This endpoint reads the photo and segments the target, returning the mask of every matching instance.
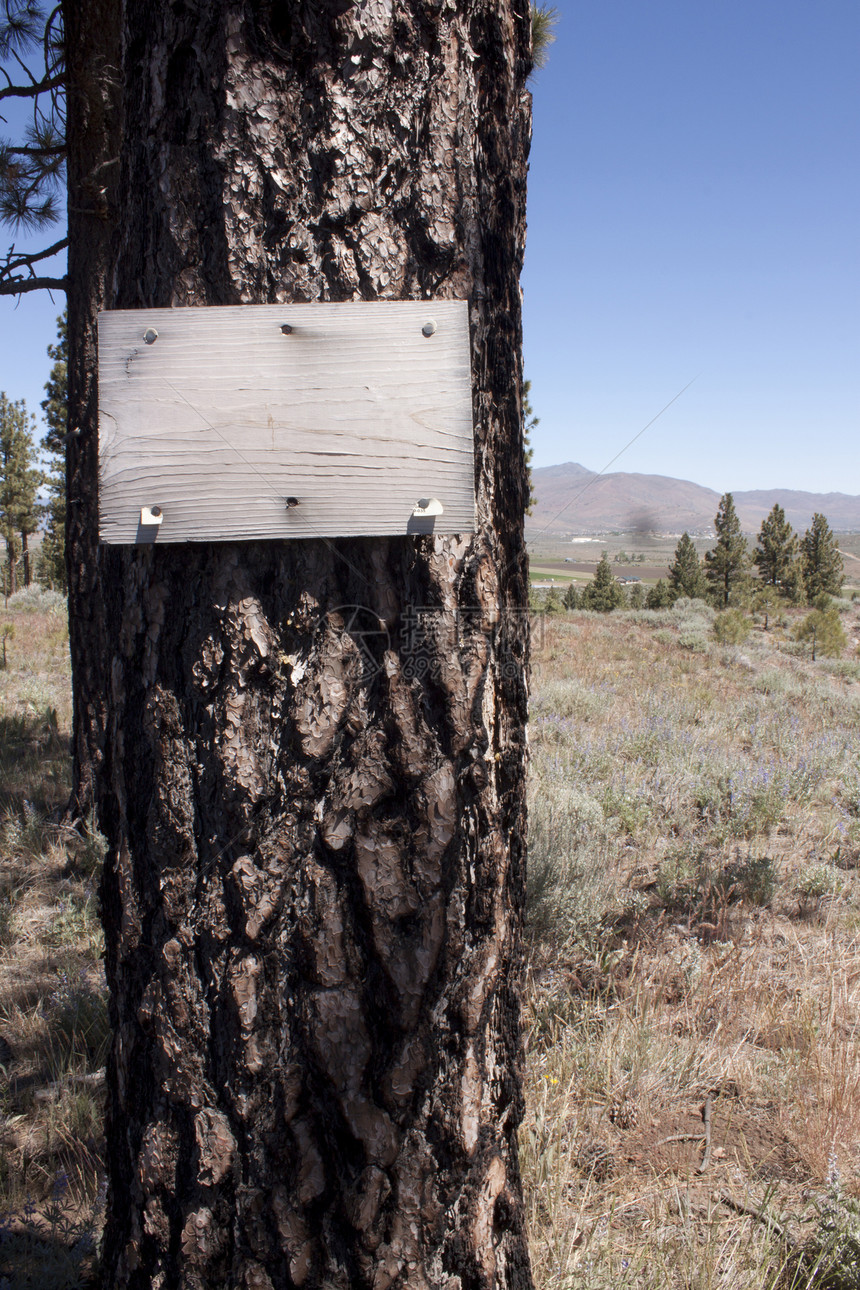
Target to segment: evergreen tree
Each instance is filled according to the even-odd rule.
[[[578,608],[580,603],[580,597],[578,596],[575,583],[571,582],[565,592],[563,599],[564,607],[568,610],[574,610]]]
[[[675,550],[673,562],[669,569],[669,588],[673,601],[681,597],[704,598],[707,594],[707,584],[702,566],[693,541],[685,530]]]
[[[14,141],[0,136],[0,225],[8,225],[15,234],[41,232],[61,217],[65,204],[62,199],[65,154],[64,125],[64,58],[63,5],[49,6],[47,15],[37,0],[4,0],[0,8],[0,60],[4,69],[0,98],[23,100],[14,115],[17,136]],[[65,279],[40,275],[41,263],[67,246],[65,237],[48,247],[34,245],[20,252],[14,242],[0,258],[0,295],[14,295],[47,287],[65,289]],[[4,115],[0,120],[4,126],[9,118]]]
[[[811,644],[812,660],[815,661],[817,655],[828,657],[838,657],[847,646],[847,637],[839,617],[839,612],[834,606],[827,607],[827,597],[820,597],[816,608],[803,619],[794,630],[794,639]]]
[[[803,573],[799,560],[799,549],[798,540],[780,505],[776,503],[769,514],[762,523],[758,536],[758,543],[752,558],[764,583],[777,589],[782,596],[795,603],[803,598]]]
[[[760,584],[756,589],[753,596],[753,608],[764,617],[763,629],[767,631],[769,627],[769,618],[780,610],[783,604],[783,598],[776,587],[766,584]]]
[[[24,400],[12,403],[3,392],[0,396],[0,534],[5,540],[7,561],[6,594],[12,594],[18,587],[18,561],[22,556],[24,585],[29,585],[30,575],[27,539],[37,528],[39,513],[37,492],[43,476],[36,466],[36,456],[32,435],[35,419],[28,414]]]
[[[648,609],[661,609],[670,607],[673,602],[672,595],[668,583],[663,579],[659,579],[655,585],[648,590],[645,603]]]
[[[645,598],[644,594],[644,590],[641,582],[636,582],[628,588],[627,599],[628,607],[632,609],[641,609],[644,605]]]
[[[603,553],[591,582],[587,584],[582,593],[582,608],[609,613],[624,603],[624,590],[613,575],[607,552]]]
[[[807,602],[803,564],[798,541],[795,557],[786,570],[782,584],[782,593],[787,601],[793,605],[800,605]]]
[[[801,543],[801,553],[806,593],[809,603],[813,603],[820,595],[839,595],[844,581],[844,566],[836,539],[824,514],[814,513],[811,528],[807,529]]]
[[[510,0],[382,5],[75,1],[64,5],[69,76],[69,419],[82,433],[70,442],[69,570],[74,671],[76,811],[94,794],[107,847],[102,893],[113,1044],[108,1066],[106,1167],[110,1191],[100,1269],[105,1290],[166,1286],[229,1287],[531,1287],[516,1146],[521,1103],[517,999],[524,869],[525,575],[519,275],[524,231],[530,35],[527,10]],[[93,366],[95,310],[144,304],[340,300],[371,293],[383,300],[470,298],[477,530],[473,538],[441,535],[404,552],[387,537],[354,541],[234,542],[97,550]],[[394,624],[414,607],[417,586],[433,617],[419,636],[423,669],[415,669],[415,633],[372,634],[369,652],[343,605],[362,605]],[[302,657],[301,687],[264,663],[292,650]],[[112,149],[111,86],[122,101],[122,138]],[[500,764],[481,762],[486,747],[500,749]]]
[[[747,543],[742,533],[731,493],[726,493],[721,499],[715,522],[717,541],[715,547],[705,554],[705,575],[717,607],[724,608],[728,605],[733,593],[737,593],[746,583],[749,560]]]
[[[48,357],[55,361],[44,389],[47,397],[41,404],[48,430],[41,447],[49,456],[47,525],[41,548],[40,577],[48,586],[66,591],[67,587],[65,555],[66,476],[67,394],[67,320],[65,312],[57,321],[58,339],[56,344],[48,346]]]

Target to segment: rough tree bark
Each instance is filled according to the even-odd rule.
[[[97,430],[97,311],[107,303],[109,252],[118,215],[119,152],[122,120],[122,97],[120,92],[121,6],[114,0],[64,0],[63,17],[67,51],[66,74],[69,265],[67,296],[69,322],[68,389],[69,433],[66,446],[66,549],[70,645],[73,668],[73,790],[70,817],[85,820],[95,809],[96,781],[102,762],[106,718],[108,657],[100,583],[97,498],[98,445]]]
[[[114,1042],[109,1071],[109,1203],[104,1256],[107,1287],[303,1288],[529,1288],[516,1142],[521,1103],[517,962],[523,893],[526,666],[519,274],[523,249],[529,112],[529,11],[525,0],[169,0],[125,0],[122,44],[123,137],[115,219],[106,221],[92,263],[74,231],[70,263],[70,391],[80,511],[70,522],[80,801],[93,789],[109,847],[103,895]],[[478,532],[466,537],[95,549],[91,519],[95,440],[92,311],[101,300],[114,307],[439,297],[471,301]],[[109,4],[80,0],[69,26],[71,198],[87,180],[87,99],[71,93],[90,69],[83,52]]]

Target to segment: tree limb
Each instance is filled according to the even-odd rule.
[[[17,147],[9,145],[5,148],[5,152],[10,156],[45,157],[56,157],[65,155],[66,149],[64,144],[53,147],[39,147],[25,146]]]
[[[64,291],[68,289],[68,278],[47,278],[34,277],[11,279],[7,281],[0,280],[0,296],[17,295],[23,294],[31,291],[43,289]]]
[[[14,246],[10,249],[5,263],[0,262],[0,277],[23,267],[28,267],[37,261],[42,260],[60,252],[68,246],[68,238],[66,237],[40,252],[22,253],[16,261],[10,258],[14,250]]]
[[[62,74],[44,80],[31,86],[18,86],[10,84],[7,88],[0,90],[0,100],[10,97],[25,98],[33,98],[57,88],[63,87],[65,78]]]

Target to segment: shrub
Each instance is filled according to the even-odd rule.
[[[820,899],[825,896],[838,894],[845,882],[834,864],[825,860],[807,863],[801,870],[794,888],[795,892],[801,897],[808,900]]]
[[[74,978],[61,971],[57,987],[51,999],[49,1015],[54,1043],[60,1067],[73,1065],[76,1060],[84,1059],[89,1069],[94,1070],[103,1065],[106,1059],[110,1033],[106,999],[104,994],[94,989],[83,975]]]
[[[59,592],[47,589],[33,582],[29,587],[22,588],[7,598],[6,604],[8,608],[26,612],[55,612],[59,614],[66,614],[67,600],[66,596]]]
[[[612,898],[616,882],[606,852],[603,809],[598,801],[582,790],[551,782],[540,784],[531,801],[529,811],[529,853],[526,922],[530,934],[550,942],[563,941],[598,924]]]
[[[703,653],[707,652],[707,642],[701,631],[687,630],[680,633],[678,640],[681,647],[695,653]]]
[[[74,871],[93,881],[100,876],[107,847],[107,841],[98,829],[95,819],[95,813],[91,812],[86,821],[76,829],[69,829],[68,849],[70,856],[70,862]]]
[[[0,1290],[60,1290],[70,1290],[92,1284],[93,1269],[96,1261],[105,1191],[104,1185],[100,1186],[94,1202],[81,1213],[80,1198],[72,1195],[67,1174],[62,1170],[56,1175],[50,1200],[38,1216],[33,1202],[27,1202],[21,1214],[11,1213],[0,1216],[0,1264],[6,1274],[0,1280]]]
[[[724,866],[714,885],[728,901],[741,901],[745,903],[763,907],[768,905],[772,899],[777,887],[777,878],[773,862],[769,856],[742,859],[738,858]]]
[[[860,1206],[856,1200],[843,1193],[835,1165],[831,1164],[827,1192],[823,1200],[814,1203],[817,1211],[817,1227],[800,1250],[789,1259],[781,1285],[787,1290],[856,1290],[860,1283]]]
[[[811,645],[811,655],[813,662],[818,655],[829,657],[838,657],[847,646],[847,637],[839,618],[839,610],[832,605],[825,608],[817,608],[807,615],[796,627],[793,634],[795,641]]]
[[[745,614],[737,608],[725,610],[717,615],[713,624],[714,635],[721,644],[728,644],[737,645],[745,642],[751,632],[751,623]]]

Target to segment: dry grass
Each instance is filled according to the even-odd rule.
[[[813,665],[790,640],[790,624],[766,633],[756,629],[740,649],[716,643],[712,612],[695,603],[674,611],[562,616],[547,622],[534,670],[531,859],[527,998],[528,1106],[522,1148],[535,1276],[539,1290],[616,1287],[764,1290],[860,1286],[859,1221],[851,1205],[860,1191],[860,666],[852,654]],[[0,1041],[0,1139],[0,1274],[0,1286],[75,1287],[87,1284],[99,1208],[103,1063],[107,1029],[94,882],[101,857],[97,835],[82,838],[59,823],[68,788],[69,683],[64,619],[55,602],[38,598],[0,610],[0,625],[14,625],[0,679]],[[842,1234],[800,1258],[806,1239],[829,1229]],[[842,616],[856,649],[860,613],[850,606]],[[704,1106],[710,1113],[711,1153],[703,1172]]]
[[[27,593],[12,598],[0,613],[0,631],[9,624],[15,632],[6,634],[6,667],[0,671],[0,1216],[0,1284],[49,1290],[85,1285],[94,1252],[93,1212],[99,1205],[105,1047],[108,1035],[100,929],[93,881],[100,861],[99,839],[63,827],[60,816],[69,795],[69,730],[71,705],[65,606],[58,596]]]
[[[797,655],[786,628],[753,632],[741,650],[719,646],[712,633],[712,612],[694,602],[672,612],[566,616],[549,621],[534,671],[527,1120],[522,1141],[537,1286],[748,1287],[860,1285],[860,1280],[832,1280],[849,1255],[828,1245],[816,1271],[796,1253],[827,1226],[814,1206],[839,1207],[842,1228],[857,1227],[850,1197],[860,1195],[860,750],[860,683],[851,656],[822,665]],[[843,617],[856,646],[860,613],[848,606]],[[711,1124],[711,1150],[704,1170],[704,1106]]]

